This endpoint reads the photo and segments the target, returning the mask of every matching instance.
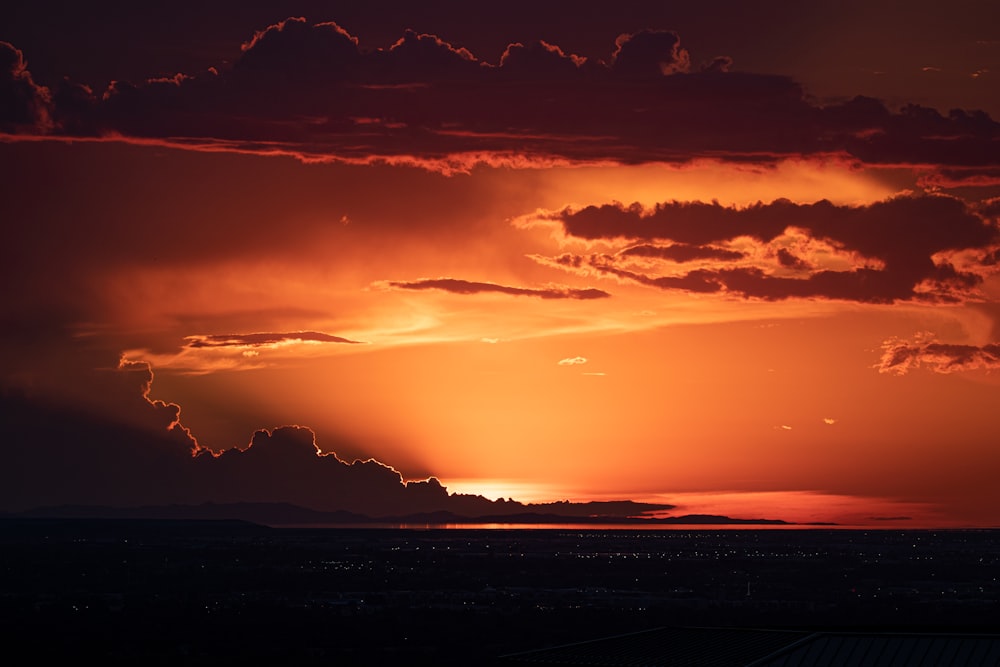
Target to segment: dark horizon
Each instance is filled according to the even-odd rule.
[[[593,652],[601,647],[594,641],[613,636],[627,638],[617,651],[655,650],[659,656],[679,650],[687,633],[714,632],[710,646],[732,646],[725,634],[801,638],[842,633],[910,641],[1000,641],[995,610],[1000,594],[994,575],[1000,556],[997,530],[712,530],[704,531],[400,529],[274,529],[236,521],[0,519],[1,638],[43,660],[84,656],[115,661],[167,660],[175,664],[231,663],[251,659],[275,659],[287,664],[365,664],[403,658],[418,665],[509,664],[507,656],[586,643]],[[645,642],[657,633],[673,633],[671,642]],[[588,664],[617,664],[594,655]],[[699,653],[708,661],[709,646]]]

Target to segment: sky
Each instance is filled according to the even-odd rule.
[[[1000,275],[1000,15],[990,2],[820,2],[618,3],[589,11],[571,3],[351,3],[315,2],[123,3],[33,3],[0,9],[0,211],[6,242],[0,322],[3,420],[0,511],[49,505],[271,501],[378,513],[507,499],[525,502],[620,500],[660,503],[672,513],[708,513],[873,526],[1000,526]]]

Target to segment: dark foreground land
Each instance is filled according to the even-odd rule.
[[[38,659],[97,657],[105,664],[392,664],[490,664],[500,655],[664,626],[709,626],[793,629],[848,629],[1000,633],[1000,531],[720,530],[716,531],[537,530],[274,529],[238,522],[8,519],[0,523],[0,636],[7,645]]]

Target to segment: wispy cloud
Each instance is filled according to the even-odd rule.
[[[903,376],[913,369],[925,368],[934,372],[944,374],[981,369],[992,370],[1000,368],[1000,343],[991,343],[979,346],[973,345],[944,343],[925,335],[910,341],[893,338],[884,342],[882,346],[882,355],[876,367],[880,373],[890,373]]]
[[[605,291],[591,288],[581,289],[558,286],[539,288],[516,287],[487,282],[470,281],[452,278],[438,278],[410,281],[383,281],[375,285],[392,289],[417,290],[438,290],[465,295],[488,293],[498,293],[516,296],[531,296],[546,299],[574,299],[583,300],[607,298],[612,295]]]
[[[188,348],[247,347],[272,346],[300,343],[315,344],[334,343],[358,344],[362,342],[324,333],[312,331],[301,331],[303,332],[279,333],[262,332],[258,333],[194,335],[186,337]]]

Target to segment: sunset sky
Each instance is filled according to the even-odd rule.
[[[527,501],[628,499],[676,505],[675,512],[880,526],[999,526],[1000,522],[1000,39],[1000,10],[992,2],[620,2],[585,11],[573,3],[411,3],[407,2],[31,3],[0,10],[0,213],[5,241],[0,357],[4,423],[1,511],[60,504],[281,500],[337,509],[337,484],[380,489],[435,477],[448,491]],[[442,494],[433,479],[409,490]]]

